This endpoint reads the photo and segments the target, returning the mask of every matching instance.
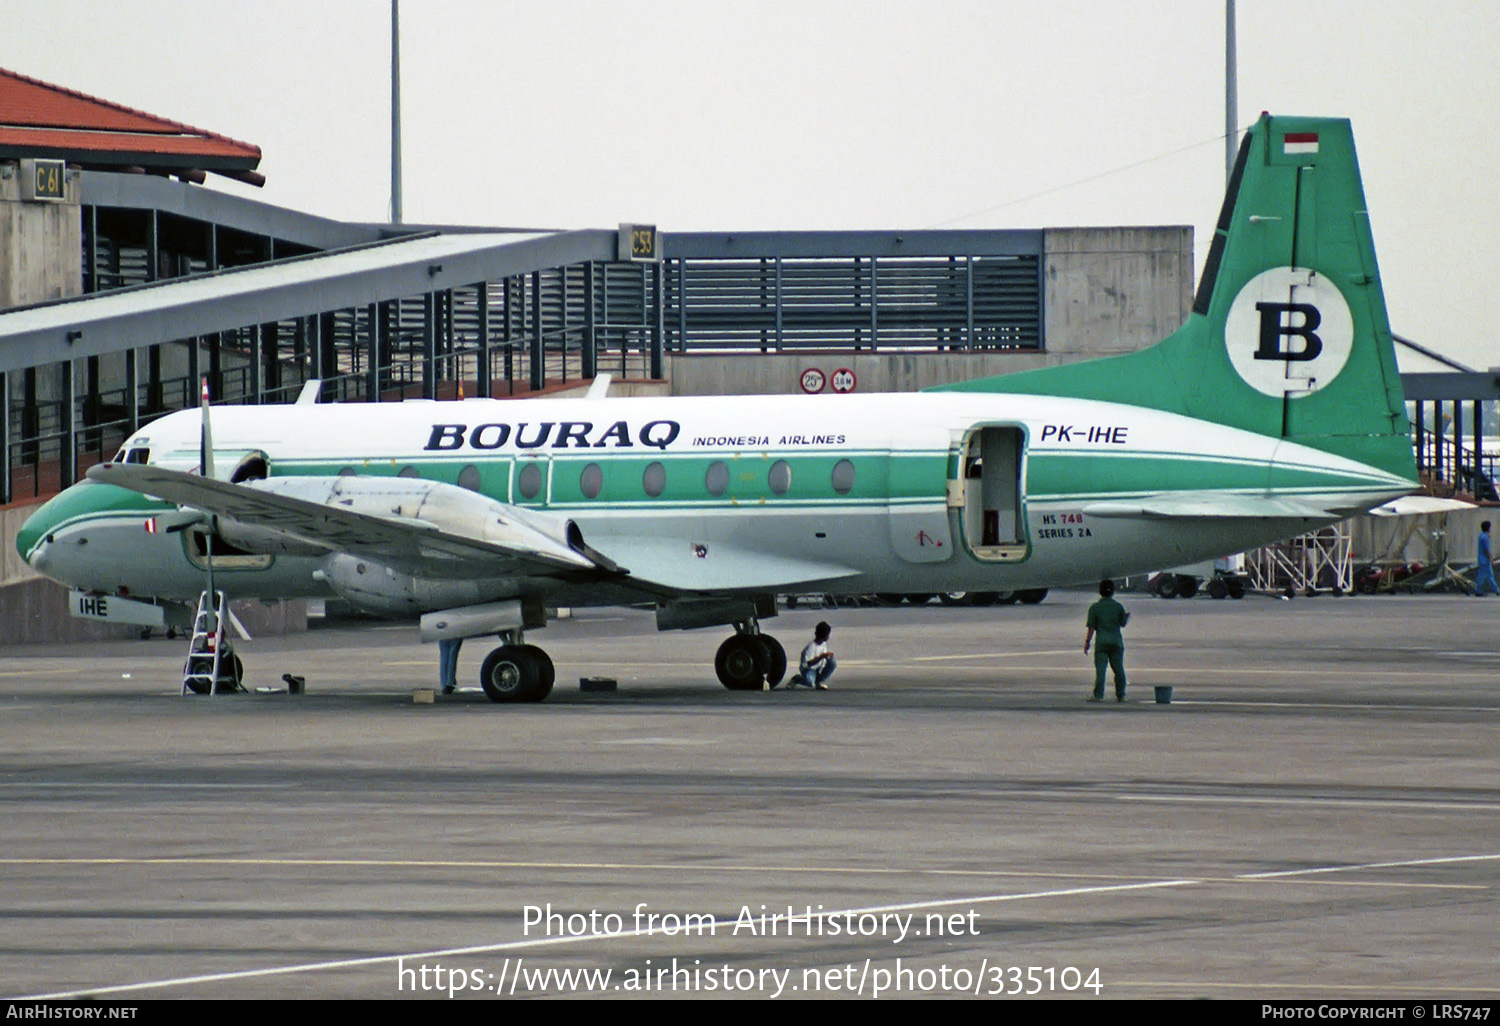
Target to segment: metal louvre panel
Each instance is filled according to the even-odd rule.
[[[784,348],[844,346],[926,349],[986,347],[1041,348],[1041,309],[1040,258],[1033,255],[970,257],[948,255],[927,257],[834,257],[828,258],[682,259],[667,262],[665,325],[675,348]]]

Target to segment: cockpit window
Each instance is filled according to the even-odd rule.
[[[116,457],[116,462],[145,464],[149,462],[150,450],[147,448],[136,447],[121,450]]]

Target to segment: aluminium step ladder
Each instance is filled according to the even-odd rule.
[[[228,617],[225,593],[204,591],[200,596],[190,638],[189,652],[183,668],[182,694],[207,694],[241,692],[242,667],[239,659],[225,636],[225,625]]]

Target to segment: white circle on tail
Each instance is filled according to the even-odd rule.
[[[1353,320],[1347,301],[1331,280],[1313,270],[1284,267],[1267,270],[1251,279],[1233,299],[1225,324],[1225,343],[1229,357],[1238,375],[1255,390],[1269,396],[1299,398],[1325,387],[1335,379],[1347,362],[1353,343]]]

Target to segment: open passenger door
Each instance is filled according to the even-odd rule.
[[[1029,549],[1024,500],[1026,434],[1022,427],[1011,425],[975,425],[964,435],[948,484],[948,508],[956,513],[963,544],[974,558],[990,562],[1017,562],[1025,559]]]

